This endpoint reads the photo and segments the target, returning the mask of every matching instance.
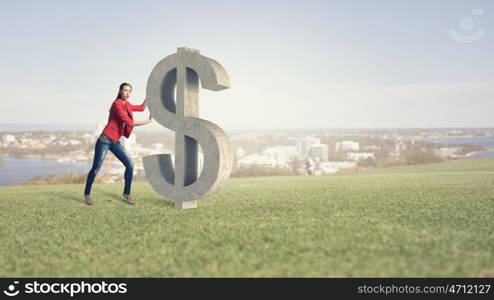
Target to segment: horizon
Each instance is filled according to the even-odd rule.
[[[78,132],[95,131],[97,126],[90,124],[49,123],[47,124],[31,123],[0,123],[0,133],[9,132],[52,132],[61,131]],[[469,130],[494,130],[494,126],[488,127],[337,127],[315,128],[270,128],[258,129],[254,128],[250,129],[246,128],[223,128],[226,132],[245,131],[257,132],[268,131],[308,131],[331,130],[404,130],[408,129],[417,130],[431,130],[435,129],[444,130],[462,129]],[[157,132],[161,131],[170,132],[174,132],[164,127],[156,129],[149,129],[136,127],[133,133],[144,132]],[[41,129],[36,129],[35,126],[43,128]],[[19,126],[22,128],[12,128]],[[57,129],[51,129],[49,128],[59,128]],[[27,128],[33,128],[31,129],[25,129]]]

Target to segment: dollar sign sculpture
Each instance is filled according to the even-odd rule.
[[[143,157],[143,162],[146,178],[154,189],[160,194],[175,201],[175,208],[197,208],[197,199],[210,195],[218,191],[230,176],[232,165],[232,154],[228,138],[224,131],[213,123],[199,118],[198,98],[199,94],[199,78],[203,88],[215,91],[229,88],[229,77],[221,65],[216,61],[204,56],[200,55],[198,50],[189,48],[178,48],[177,53],[170,55],[158,62],[152,71],[147,82],[146,97],[149,109],[154,119],[163,126],[175,131],[175,167],[172,166],[171,154],[160,154]],[[202,172],[198,178],[198,142],[202,147],[204,158]]]

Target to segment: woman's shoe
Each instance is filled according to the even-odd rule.
[[[122,194],[122,195],[124,199],[125,200],[126,200],[128,204],[133,205],[135,205],[135,202],[132,198],[130,194],[126,195],[127,194]]]
[[[92,198],[88,195],[84,195],[85,200],[84,198],[84,200],[85,204],[89,205],[93,205],[95,203],[90,199]]]

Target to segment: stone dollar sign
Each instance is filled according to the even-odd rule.
[[[225,132],[212,122],[198,118],[199,114],[198,100],[199,96],[199,79],[203,88],[215,91],[229,88],[229,77],[221,65],[214,60],[199,54],[199,50],[188,48],[178,48],[177,53],[170,55],[159,61],[152,71],[147,82],[146,97],[151,115],[159,124],[170,129],[175,132],[175,167],[172,166],[171,154],[160,154],[143,157],[143,162],[146,178],[156,192],[175,201],[175,208],[197,208],[197,199],[216,193],[230,176],[233,158],[228,138]],[[202,172],[198,178],[198,142],[201,146],[204,158]]]

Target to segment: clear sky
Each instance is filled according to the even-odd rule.
[[[94,124],[100,120],[107,120],[109,107],[116,96],[118,85],[125,80],[134,86],[131,103],[138,104],[144,99],[147,80],[152,69],[159,60],[175,52],[177,47],[198,48],[202,54],[218,61],[230,76],[231,88],[218,92],[200,90],[200,116],[226,129],[294,129],[354,127],[494,127],[494,1],[488,1],[241,1],[5,1],[0,12],[0,85],[2,96],[0,123],[39,123]],[[478,37],[481,30],[484,35],[469,44],[463,38]],[[157,130],[161,125],[155,122],[144,127]],[[147,112],[134,114],[135,119],[147,118]],[[456,36],[448,34],[453,29]]]

